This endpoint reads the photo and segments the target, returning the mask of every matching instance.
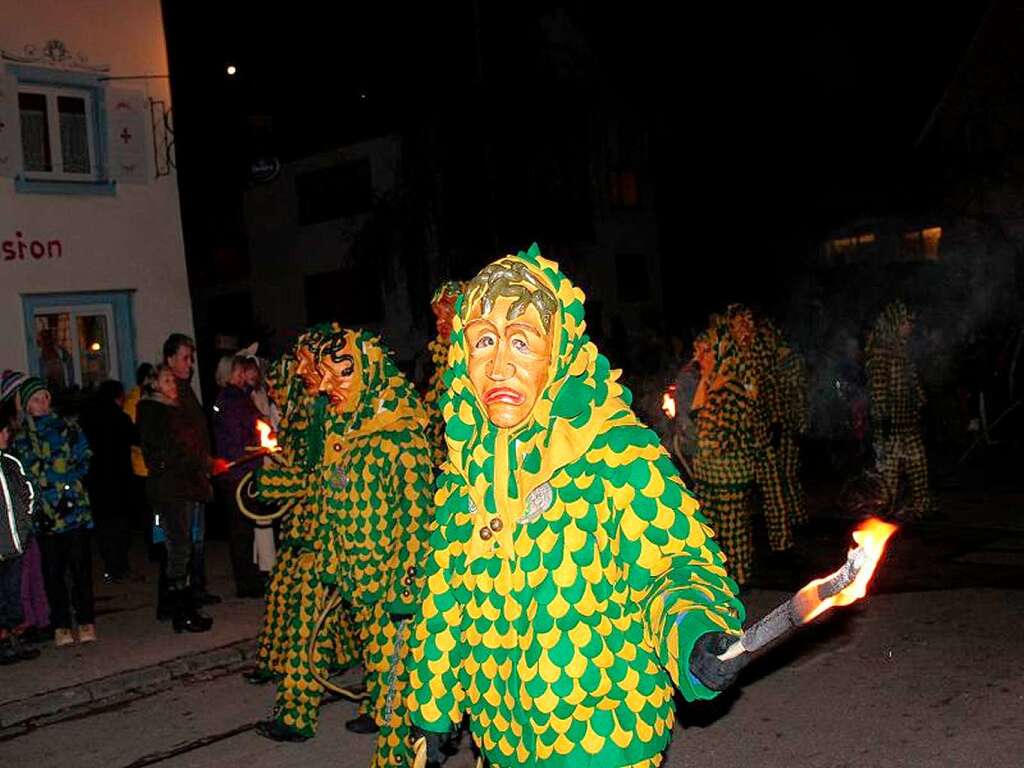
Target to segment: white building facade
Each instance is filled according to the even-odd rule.
[[[162,342],[171,331],[192,334],[193,320],[187,279],[174,157],[166,44],[159,0],[0,0],[0,163],[0,324],[0,368],[14,368],[45,377],[54,391],[88,391],[105,379],[119,379],[131,386],[139,361],[159,362]]]

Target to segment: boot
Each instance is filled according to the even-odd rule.
[[[40,656],[40,650],[35,648],[30,648],[26,646],[18,635],[11,633],[9,640],[11,648],[16,656],[18,661],[24,661],[36,659]]]
[[[187,587],[171,591],[171,595],[174,607],[172,621],[173,628],[176,633],[189,632],[194,633],[209,631],[213,624],[213,619],[200,613],[192,599],[190,591]]]

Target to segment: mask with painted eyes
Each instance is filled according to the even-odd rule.
[[[317,366],[320,376],[318,391],[328,396],[333,407],[340,412],[350,412],[354,410],[359,400],[360,381],[358,360],[359,356],[358,352],[345,335],[336,335],[327,339],[320,349]]]
[[[518,300],[514,297],[498,297],[485,312],[485,302],[477,302],[466,318],[466,340],[468,373],[473,387],[491,422],[499,427],[510,428],[522,424],[531,413],[547,382],[552,348],[552,332],[533,304],[520,313],[509,311]]]
[[[319,390],[322,375],[317,369],[317,361],[315,352],[307,346],[301,346],[296,349],[296,374],[302,378],[307,393],[314,396]]]

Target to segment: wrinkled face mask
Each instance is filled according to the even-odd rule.
[[[332,405],[339,411],[346,412],[353,410],[358,400],[358,379],[356,351],[345,337],[339,336],[328,339],[321,348],[317,368],[320,374],[317,391],[327,395]]]
[[[499,427],[508,428],[522,424],[531,413],[547,382],[552,346],[552,333],[543,321],[536,307],[531,305],[519,314],[510,311],[516,302],[514,297],[498,297],[485,312],[485,302],[477,302],[467,318],[465,334],[468,355],[467,368],[472,385],[491,422]]]
[[[321,375],[317,370],[315,353],[307,347],[303,346],[296,349],[296,361],[297,359],[296,371],[297,375],[302,378],[307,393],[314,396],[318,391],[320,385]]]

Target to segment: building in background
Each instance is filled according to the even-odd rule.
[[[0,323],[0,365],[41,374],[57,395],[88,391],[107,378],[132,382],[138,361],[159,361],[162,341],[172,331],[191,333],[193,325],[185,262],[174,157],[166,47],[159,0],[100,0],[84,3],[73,0],[0,1],[0,135]]]

